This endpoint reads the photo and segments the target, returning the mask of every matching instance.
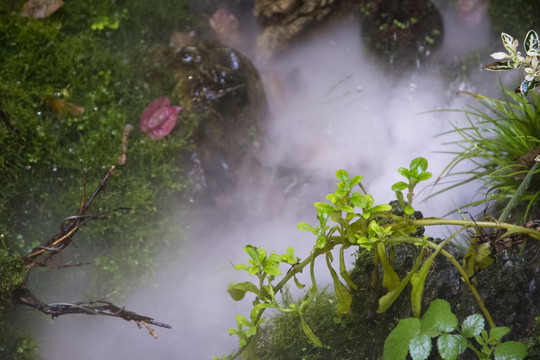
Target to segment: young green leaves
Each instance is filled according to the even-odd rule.
[[[412,160],[408,169],[403,167],[399,168],[398,172],[407,179],[407,182],[402,181],[394,183],[391,188],[395,192],[397,199],[404,210],[405,214],[410,215],[414,214],[414,209],[412,208],[413,192],[415,187],[419,182],[427,180],[431,178],[432,174],[426,171],[428,166],[428,162],[424,157],[419,157]],[[408,202],[406,205],[401,191],[408,189],[408,193],[407,198]]]
[[[292,265],[296,263],[297,260],[294,256],[294,249],[291,247],[287,248],[286,254],[280,255],[277,254],[273,251],[268,257],[265,248],[248,245],[243,248],[250,257],[249,261],[250,265],[243,264],[239,264],[234,267],[238,270],[244,270],[248,271],[249,275],[254,275],[260,272],[273,276],[277,276],[281,275],[281,271],[279,268],[279,263],[283,261]]]
[[[452,312],[449,303],[444,300],[437,299],[432,302],[422,318],[409,318],[400,320],[395,329],[390,333],[385,342],[383,356],[383,360],[405,360],[408,354],[415,360],[424,360],[428,358],[432,349],[432,338],[437,336],[437,348],[441,357],[446,360],[454,360],[468,348],[472,349],[479,359],[491,359],[493,354],[495,360],[511,359],[516,360],[524,359],[526,355],[526,346],[522,343],[511,341],[500,343],[501,338],[509,332],[509,327],[494,327],[488,332],[484,329],[485,323],[484,318],[479,314],[471,315],[464,320],[460,328],[458,328],[458,319]],[[473,337],[480,348],[476,347],[471,341]]]

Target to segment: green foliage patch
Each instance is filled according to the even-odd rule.
[[[461,149],[451,153],[456,155],[443,172],[447,180],[457,177],[462,179],[464,175],[469,175],[463,180],[452,182],[442,190],[433,195],[473,181],[480,181],[485,196],[463,206],[474,206],[491,202],[500,213],[515,196],[514,203],[511,210],[520,215],[514,221],[523,223],[530,219],[538,209],[540,197],[540,170],[535,164],[534,157],[540,146],[540,96],[534,92],[530,93],[531,102],[527,97],[509,90],[503,90],[504,101],[471,93],[481,106],[463,111],[470,124],[466,127],[456,127],[450,132],[458,134],[461,138],[453,143]],[[461,170],[458,165],[463,164],[474,164],[470,170]],[[523,182],[525,187],[520,193],[518,190]],[[523,181],[531,171],[527,182]]]
[[[492,327],[489,332],[485,330],[485,319],[479,314],[472,314],[462,321],[462,325],[458,329],[458,319],[452,312],[449,302],[439,299],[432,301],[422,318],[413,318],[401,319],[396,327],[386,338],[382,360],[405,360],[408,354],[415,360],[424,360],[428,358],[432,350],[432,338],[437,338],[437,349],[441,357],[446,360],[456,360],[468,347],[481,359],[490,359],[493,354],[495,360],[512,359],[519,360],[525,358],[527,352],[524,344],[514,341],[500,342],[501,338],[511,331],[508,327]],[[472,339],[480,346],[473,345]]]
[[[435,218],[415,219],[413,206],[414,188],[421,182],[431,178],[426,159],[420,157],[411,161],[409,168],[403,167],[397,171],[406,179],[391,186],[403,211],[402,215],[392,213],[393,206],[384,204],[376,205],[372,196],[366,192],[361,183],[363,177],[357,176],[351,178],[345,170],[335,171],[338,182],[336,190],[325,197],[329,203],[315,202],[319,225],[313,226],[306,223],[298,223],[299,230],[310,232],[315,236],[315,243],[309,256],[305,259],[295,258],[294,248],[288,248],[286,254],[268,253],[264,248],[248,245],[243,248],[249,256],[249,264],[240,264],[235,267],[257,278],[256,282],[230,283],[229,292],[234,299],[240,301],[248,291],[256,296],[249,319],[242,315],[235,316],[239,328],[228,330],[239,337],[240,349],[228,355],[224,355],[221,359],[234,359],[239,356],[256,357],[253,339],[267,318],[262,316],[266,309],[272,309],[291,314],[300,319],[300,325],[309,342],[316,347],[323,347],[324,343],[308,324],[304,315],[318,292],[314,269],[315,260],[323,254],[334,284],[335,312],[338,318],[344,317],[351,311],[352,299],[351,289],[357,289],[345,266],[344,250],[355,245],[361,253],[370,253],[374,264],[370,284],[373,291],[380,285],[386,289],[386,293],[379,297],[377,313],[384,313],[396,302],[408,284],[411,288],[410,303],[415,319],[406,319],[406,324],[399,326],[398,335],[409,329],[416,329],[414,334],[405,334],[407,342],[399,343],[391,335],[389,348],[397,352],[395,356],[405,359],[409,349],[409,341],[413,342],[411,353],[430,354],[431,337],[421,331],[420,317],[424,288],[430,268],[439,254],[447,258],[459,273],[463,281],[467,285],[492,330],[495,325],[487,308],[471,280],[472,276],[453,255],[443,248],[466,228],[499,228],[509,233],[524,233],[540,241],[540,233],[536,230],[500,222],[458,220]],[[300,289],[305,288],[294,276],[309,264],[311,285],[298,304],[292,303],[284,308],[276,299],[276,295],[292,278]],[[413,246],[420,250],[410,270],[394,268],[394,254],[396,245]],[[419,233],[419,228],[434,225],[452,225],[462,227],[438,244]],[[332,251],[339,249],[339,277],[333,266],[334,256]],[[282,262],[291,267],[277,284],[273,283],[282,273],[279,267]],[[452,331],[450,322],[444,329],[448,332]],[[428,318],[427,323],[439,322]],[[452,341],[451,337],[442,337],[447,341]],[[379,267],[383,278],[379,279]],[[362,192],[354,191],[357,186]],[[407,190],[406,197],[402,192]]]

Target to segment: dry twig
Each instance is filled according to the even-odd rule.
[[[36,266],[53,268],[58,267],[49,264],[56,256],[72,242],[72,236],[91,220],[97,220],[108,219],[110,213],[121,210],[131,210],[127,208],[120,208],[92,215],[85,215],[96,198],[104,190],[108,180],[116,171],[115,166],[111,166],[106,175],[101,181],[89,199],[85,203],[86,172],[83,179],[83,191],[81,205],[78,215],[67,217],[62,223],[60,232],[34,249],[29,254],[25,256],[26,270],[29,271]],[[29,289],[23,286],[12,293],[14,303],[30,306],[55,318],[61,315],[72,314],[102,315],[122,318],[127,321],[134,321],[140,329],[142,323],[153,337],[158,338],[150,325],[166,328],[172,328],[167,324],[156,322],[153,318],[120,308],[112,303],[103,299],[84,301],[73,303],[53,303],[47,304],[36,298]],[[84,265],[79,263],[70,266]]]

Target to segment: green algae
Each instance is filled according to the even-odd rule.
[[[20,261],[22,256],[57,232],[63,218],[78,214],[83,190],[83,172],[87,171],[86,190],[87,199],[110,167],[117,164],[121,149],[124,125],[131,124],[135,127],[129,138],[126,165],[116,166],[120,171],[109,180],[105,194],[99,197],[92,209],[94,213],[121,207],[133,208],[129,214],[115,212],[109,220],[91,222],[74,240],[82,260],[89,261],[95,258],[93,277],[87,291],[97,298],[115,290],[123,293],[153,272],[152,258],[178,228],[177,213],[171,211],[183,197],[187,186],[186,167],[196,117],[181,114],[174,132],[162,141],[152,141],[138,130],[138,121],[143,110],[153,99],[166,95],[164,89],[146,81],[144,60],[149,47],[156,42],[165,42],[173,29],[183,30],[197,25],[197,21],[189,12],[189,1],[162,1],[158,5],[145,2],[92,0],[68,2],[47,19],[29,19],[19,15],[23,1],[8,1],[0,3],[0,140],[1,147],[0,156],[0,239],[1,297],[0,322],[6,335],[0,342],[0,355],[17,354],[15,338],[21,338],[9,325],[9,293],[24,282],[26,274]],[[68,111],[57,112],[51,105],[53,99],[85,108],[83,114],[73,114]],[[39,287],[47,288],[47,277],[40,273]],[[74,279],[81,275],[76,270],[68,277]],[[101,30],[93,26],[100,20],[104,25]],[[25,339],[28,350],[32,343]]]

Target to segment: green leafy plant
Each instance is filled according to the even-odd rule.
[[[469,121],[469,127],[454,127],[454,129],[440,135],[457,134],[462,138],[451,143],[458,146],[460,150],[447,153],[455,154],[454,159],[448,164],[437,181],[447,178],[449,185],[432,195],[433,196],[458,186],[477,181],[482,184],[483,197],[472,201],[462,207],[475,206],[490,202],[498,209],[499,220],[504,221],[508,218],[509,212],[517,207],[519,216],[514,221],[524,223],[537,211],[540,198],[540,170],[533,159],[540,154],[540,96],[532,92],[532,102],[522,95],[503,89],[504,101],[472,93],[467,93],[476,99],[481,107],[463,111]],[[472,164],[472,168],[461,170],[460,165]],[[502,211],[506,207],[506,214],[502,217]],[[452,181],[456,177],[461,180]]]
[[[304,310],[313,299],[317,291],[317,287],[313,269],[316,258],[324,254],[328,269],[333,280],[337,315],[344,316],[350,311],[352,296],[350,290],[357,287],[349,276],[344,259],[344,251],[353,245],[361,251],[368,251],[373,253],[374,268],[371,285],[375,288],[380,282],[388,292],[379,299],[378,313],[385,312],[396,300],[407,285],[411,284],[411,299],[412,311],[416,318],[420,318],[424,285],[430,267],[438,254],[442,254],[454,265],[472,293],[490,327],[495,329],[495,324],[470,278],[469,272],[443,247],[465,229],[484,227],[502,229],[505,234],[523,233],[540,241],[540,231],[501,222],[476,221],[433,218],[415,219],[413,206],[414,190],[418,183],[430,179],[432,174],[427,171],[428,164],[425,158],[415,158],[408,167],[397,170],[406,179],[391,186],[404,210],[403,216],[391,213],[392,206],[385,204],[376,205],[372,196],[366,192],[361,183],[362,177],[358,176],[350,178],[346,170],[337,170],[336,175],[338,180],[337,189],[325,197],[330,203],[316,202],[318,223],[315,227],[303,222],[297,225],[300,230],[312,233],[316,239],[310,255],[304,260],[295,257],[293,248],[288,248],[286,254],[280,255],[272,252],[269,256],[264,248],[248,245],[244,249],[249,256],[249,264],[240,264],[235,267],[259,278],[257,282],[231,283],[228,290],[234,300],[241,301],[248,292],[255,295],[254,305],[249,320],[240,314],[236,317],[238,328],[229,330],[231,334],[236,334],[239,338],[240,349],[222,358],[233,359],[240,355],[253,356],[253,339],[264,319],[262,315],[266,309],[273,308],[283,312],[295,313],[300,319],[302,329],[308,340],[316,346],[323,346],[322,342],[314,333],[303,317]],[[298,288],[304,288],[294,276],[309,264],[310,268],[311,285],[299,305],[290,303],[287,309],[280,306],[275,295],[293,278]],[[393,247],[398,244],[408,244],[421,249],[413,266],[402,279],[393,266]],[[433,225],[453,225],[462,227],[440,243],[435,243],[426,236],[418,235],[418,228]],[[332,265],[334,257],[331,251],[339,247],[339,277]],[[290,268],[277,284],[273,284],[277,277],[282,275],[279,265],[286,262]],[[378,277],[379,264],[382,270],[382,282]],[[353,191],[356,186],[360,188],[361,192]]]
[[[504,47],[509,52],[497,52],[490,55],[495,59],[504,61],[499,61],[493,62],[484,66],[485,69],[493,71],[502,71],[523,68],[526,74],[525,79],[515,91],[526,95],[537,86],[540,84],[540,64],[539,39],[537,34],[534,30],[530,30],[525,37],[524,44],[527,56],[523,57],[517,49],[518,45],[518,40],[505,33],[501,33],[501,37]]]
[[[440,356],[446,360],[454,360],[468,348],[474,352],[479,359],[494,359],[498,360],[509,359],[517,360],[525,358],[527,352],[524,344],[513,341],[501,342],[502,337],[511,331],[508,327],[492,327],[488,332],[485,328],[485,319],[479,314],[469,315],[458,328],[458,318],[453,314],[449,303],[444,300],[436,299],[430,303],[429,307],[421,318],[411,318],[401,319],[398,324],[386,339],[384,347],[383,360],[405,360],[408,354],[415,360],[426,360],[432,351],[432,339],[437,337],[437,349]]]

